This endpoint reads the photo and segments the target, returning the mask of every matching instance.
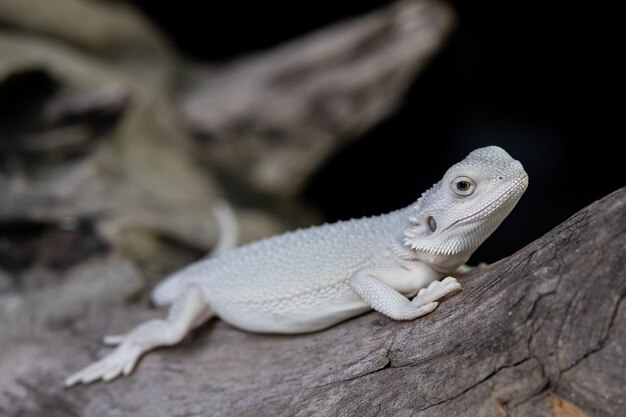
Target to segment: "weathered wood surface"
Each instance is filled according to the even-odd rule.
[[[10,417],[29,416],[296,416],[621,416],[626,415],[626,280],[626,187],[591,205],[512,256],[463,278],[465,290],[441,304],[432,315],[410,322],[396,322],[373,312],[318,333],[296,336],[255,335],[242,332],[216,320],[199,329],[181,345],[148,354],[130,378],[69,389],[61,388],[63,377],[107,352],[98,340],[103,334],[116,333],[157,314],[143,305],[113,307],[107,315],[89,314],[67,326],[53,326],[42,334],[13,339],[0,356],[0,414]]]

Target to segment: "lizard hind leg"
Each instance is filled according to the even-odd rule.
[[[105,337],[104,342],[108,344],[117,344],[117,348],[100,360],[70,376],[63,383],[68,387],[81,383],[89,383],[99,380],[108,381],[123,375],[128,375],[134,368],[139,358],[145,353],[157,347],[173,345],[181,341],[187,333],[204,322],[213,315],[203,298],[201,289],[196,286],[191,286],[184,293],[180,295],[171,307],[167,318],[152,320],[139,325],[125,335],[111,336]]]

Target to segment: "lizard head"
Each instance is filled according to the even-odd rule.
[[[409,219],[410,225],[404,233],[404,244],[414,250],[431,255],[451,256],[460,254],[466,258],[495,230],[514,207],[528,186],[528,176],[521,163],[496,145],[474,150],[464,159],[451,167],[440,181],[422,195],[414,206],[414,215]]]

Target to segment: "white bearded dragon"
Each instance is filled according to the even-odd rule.
[[[216,257],[199,261],[172,275],[157,287],[151,296],[158,306],[171,306],[169,316],[164,320],[152,320],[138,326],[125,335],[105,337],[103,342],[118,346],[109,355],[65,379],[66,386],[101,380],[107,381],[130,373],[141,355],[159,346],[177,344],[190,331],[214,315],[236,327],[253,332],[282,333],[302,333],[320,330],[373,309],[395,320],[410,320],[432,312],[442,297],[461,289],[461,285],[451,276],[499,225],[515,206],[528,185],[528,177],[521,164],[499,147],[492,146],[475,150],[448,170],[442,179],[422,195],[415,204],[388,214],[308,228],[269,238],[228,251]]]

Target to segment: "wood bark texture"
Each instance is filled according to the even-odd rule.
[[[63,377],[108,351],[99,343],[102,335],[119,333],[157,313],[141,305],[112,307],[106,314],[87,314],[76,322],[43,335],[23,339],[1,357],[0,414],[4,416],[128,416],[469,416],[542,416],[626,416],[626,302],[626,187],[578,212],[561,225],[513,255],[463,278],[464,291],[442,303],[434,313],[415,321],[397,322],[372,312],[324,331],[298,336],[258,335],[241,332],[220,321],[212,321],[196,331],[180,345],[147,354],[131,378],[68,389],[62,387]]]

